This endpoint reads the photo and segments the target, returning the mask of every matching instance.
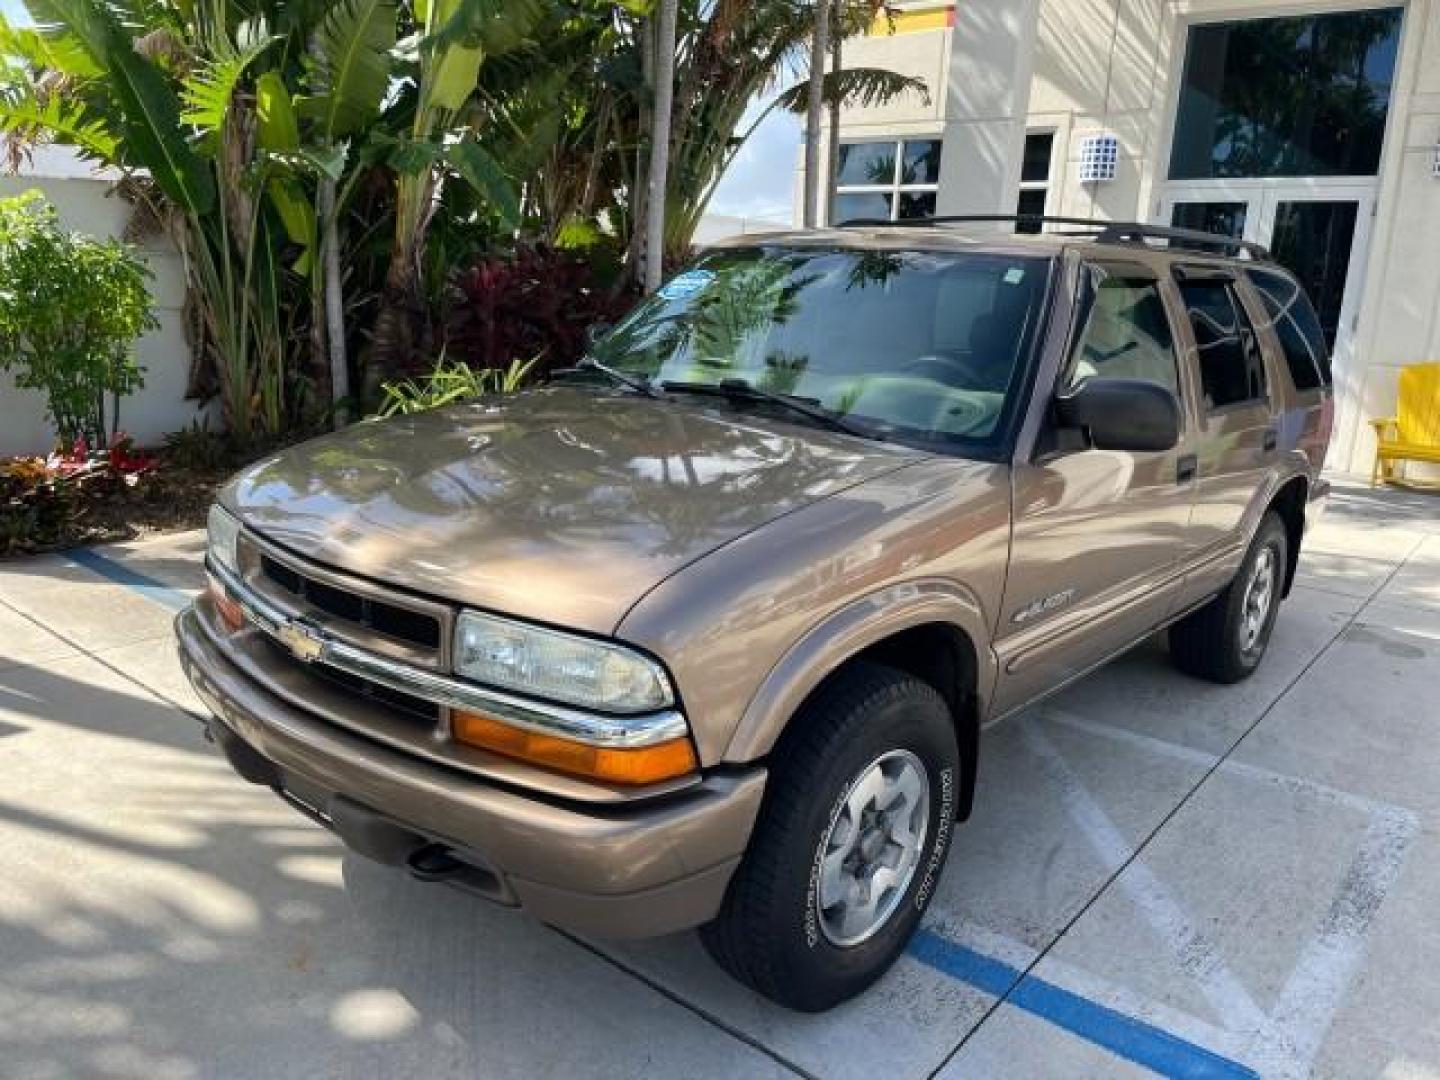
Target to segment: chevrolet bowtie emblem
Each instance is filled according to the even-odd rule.
[[[324,641],[319,632],[302,623],[290,622],[279,628],[279,641],[299,660],[308,664],[318,660],[324,652]]]

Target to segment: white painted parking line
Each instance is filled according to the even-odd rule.
[[[1177,960],[1185,974],[1196,983],[1227,1027],[1233,1030],[1259,1030],[1264,1022],[1263,1013],[1209,940],[1162,883],[1138,858],[1125,869],[1116,882],[1130,897]],[[1024,735],[1028,746],[1041,758],[1051,779],[1057,784],[1072,818],[1109,871],[1121,868],[1136,853],[1036,724],[1027,720]]]
[[[1135,859],[1116,882],[1148,916],[1171,934],[1170,942],[1186,960],[1186,974],[1196,979],[1225,1022],[1223,1034],[1196,1018],[1183,1019],[1168,1009],[1167,1027],[1252,1064],[1262,1075],[1287,1078],[1308,1076],[1319,1049],[1363,959],[1367,931],[1400,873],[1406,850],[1419,832],[1419,818],[1410,810],[1228,758],[1216,764],[1215,756],[1188,747],[1051,708],[1045,714],[1054,723],[1197,765],[1361,813],[1369,818],[1364,837],[1315,935],[1307,942],[1268,1015],[1260,1013],[1249,993],[1239,987],[1240,1008],[1221,1008],[1213,995],[1239,983],[1227,972],[1224,981],[1207,983],[1205,968],[1197,973],[1189,962],[1188,937],[1175,931],[1194,923],[1168,895],[1141,858]],[[1098,847],[1124,843],[1108,830],[1092,799],[1071,775],[1066,781],[1079,825]],[[1143,1015],[1152,1014],[1154,1005],[1121,997],[1070,968],[1064,981],[1095,999]],[[1031,729],[1026,737],[1055,768],[1064,768],[1063,760],[1038,730]],[[1138,889],[1126,879],[1137,873],[1141,883]],[[1055,978],[1047,957],[1044,973]]]

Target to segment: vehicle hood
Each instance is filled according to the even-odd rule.
[[[610,634],[633,604],[676,570],[770,521],[925,456],[912,451],[693,401],[658,401],[623,392],[546,388],[380,422],[362,423],[261,460],[237,477],[220,497],[245,523],[271,540],[320,563],[430,596],[601,634]]]

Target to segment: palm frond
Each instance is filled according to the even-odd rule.
[[[304,110],[316,118],[326,142],[337,141],[364,128],[378,113],[390,84],[390,50],[395,46],[397,17],[394,0],[341,0],[328,10],[312,38],[307,64],[306,85],[311,97]]]
[[[54,141],[74,146],[82,155],[107,163],[116,163],[119,151],[119,140],[104,119],[89,114],[84,105],[66,100],[57,95],[40,96],[32,86],[13,84],[0,91],[0,125],[13,157],[17,151],[23,154],[30,145]]]
[[[35,72],[47,70],[78,78],[91,78],[101,74],[101,69],[88,56],[80,45],[62,28],[16,27],[0,15],[0,54],[19,60]]]
[[[267,30],[263,19],[255,23],[242,24],[235,43],[221,37],[212,48],[213,59],[184,81],[181,98],[186,108],[180,117],[182,121],[207,131],[218,131],[223,125],[235,93],[246,71],[277,38]]]
[[[847,108],[868,108],[889,103],[903,96],[914,94],[927,107],[931,101],[928,87],[923,79],[904,75],[890,70],[874,68],[852,68],[825,74],[823,86],[823,102],[828,107],[834,105],[838,96],[840,106]],[[799,83],[782,92],[778,99],[779,108],[802,115],[807,107],[808,83]]]
[[[541,0],[431,0],[436,5],[431,22],[434,32],[422,46],[439,50],[456,47],[482,49],[487,57],[502,54],[525,44],[532,30],[545,17],[547,5]]]
[[[468,140],[450,145],[446,150],[446,159],[449,165],[481,195],[506,225],[512,226],[519,220],[519,205],[515,187],[498,161],[484,148],[477,143]]]
[[[186,140],[180,122],[180,102],[160,68],[137,53],[133,41],[107,6],[97,0],[26,0],[30,12],[42,26],[63,26],[88,56],[104,73],[107,89],[122,119],[128,163],[145,165],[163,192],[197,219],[209,212],[214,200],[213,178]]]

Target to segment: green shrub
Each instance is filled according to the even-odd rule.
[[[92,446],[104,446],[118,425],[119,400],[142,386],[142,372],[133,355],[134,342],[142,333],[158,325],[151,314],[146,282],[151,275],[132,248],[114,240],[102,240],[61,229],[55,211],[33,190],[12,198],[0,199],[0,371],[14,371],[17,385],[44,393],[59,440],[67,446],[82,438]]]
[[[442,355],[433,370],[426,376],[382,385],[382,404],[377,416],[382,418],[432,409],[488,393],[509,393],[519,389],[536,362],[513,360],[508,369],[482,368],[478,370],[458,361],[447,362]]]

